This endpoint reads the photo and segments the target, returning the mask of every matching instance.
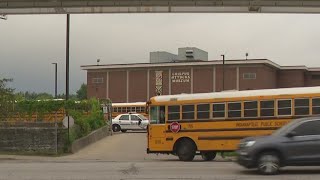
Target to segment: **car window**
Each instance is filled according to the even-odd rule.
[[[317,120],[313,121],[308,121],[300,125],[293,130],[294,131],[296,132],[297,136],[315,135],[320,135],[320,120]]]
[[[121,120],[129,120],[129,115],[123,115],[118,119]]]
[[[133,121],[137,121],[141,120],[138,116],[134,115],[131,115],[131,120]]]
[[[146,120],[148,119],[144,116],[139,114],[138,116],[141,118],[139,119]]]

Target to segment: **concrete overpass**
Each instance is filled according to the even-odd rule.
[[[0,14],[68,14],[91,13],[320,13],[320,0],[0,0]]]

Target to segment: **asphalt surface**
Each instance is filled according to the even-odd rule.
[[[150,155],[146,154],[146,133],[138,133],[118,133],[103,139],[83,149],[75,154],[58,157],[28,156],[0,155],[0,180],[5,179],[51,180],[54,179],[64,180],[87,179],[130,179],[134,180],[139,179],[146,180],[151,179],[162,180],[160,179],[169,180],[181,179],[194,180],[202,179],[227,180],[253,180],[257,179],[262,180],[268,179],[283,180],[307,180],[320,179],[320,167],[292,167],[282,169],[281,174],[274,176],[262,176],[257,174],[255,170],[248,170],[238,165],[230,159],[226,159],[219,157],[214,161],[208,162],[204,162],[198,157],[192,162],[182,162],[178,161],[177,157],[170,155]]]

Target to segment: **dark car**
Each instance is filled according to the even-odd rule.
[[[286,166],[309,166],[320,165],[320,116],[312,117],[297,119],[292,121],[276,131],[271,136],[255,137],[249,137],[240,141],[239,148],[237,151],[238,157],[237,163],[247,168],[257,168],[260,173],[269,175],[278,173],[280,168]]]

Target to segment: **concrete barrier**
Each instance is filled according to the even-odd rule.
[[[92,132],[88,135],[79,139],[74,141],[71,146],[71,152],[74,153],[87,146],[99,140],[112,134],[112,131],[111,131],[109,126],[105,126]]]
[[[64,148],[66,133],[67,133],[66,129],[59,128],[53,127],[0,127],[0,152],[5,153],[9,153],[32,154],[55,154],[62,153]]]

